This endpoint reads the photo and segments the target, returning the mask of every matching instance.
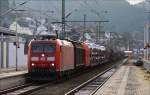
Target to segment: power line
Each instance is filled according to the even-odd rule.
[[[98,1],[96,0],[94,0],[97,6],[99,6],[100,5]]]
[[[84,6],[85,8],[88,8],[90,12],[94,13],[95,14],[99,17],[100,17],[100,12],[98,12],[97,10],[91,7],[87,2],[87,1],[85,1],[84,2],[82,1],[80,2],[80,6],[82,4],[82,6]],[[86,5],[82,3],[86,3]],[[88,5],[88,6],[87,6]],[[89,7],[90,6],[90,7]]]
[[[30,1],[32,0],[28,0],[24,2],[19,4],[20,5],[16,6],[15,7],[8,10],[0,15],[0,17],[1,17],[9,13],[14,10],[18,7],[23,5],[29,2]]]
[[[52,15],[47,15],[50,13],[54,13],[54,11],[43,11],[35,9],[28,7],[26,7],[29,12],[36,12],[41,14],[47,17],[50,16]],[[53,17],[54,16],[52,16],[52,17]]]

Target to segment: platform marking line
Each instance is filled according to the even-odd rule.
[[[96,95],[116,95],[116,94],[121,83],[121,79],[122,80],[126,70],[127,69],[126,66],[122,66],[122,67],[118,69],[115,73],[116,74],[113,74],[111,78],[98,90],[99,91],[94,94]]]
[[[119,87],[117,95],[124,95],[125,91],[125,88],[127,84],[128,76],[130,68],[127,68],[122,81],[120,87]]]

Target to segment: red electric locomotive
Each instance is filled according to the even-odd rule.
[[[58,67],[59,67],[58,64],[55,64],[59,61],[57,56],[60,56],[56,53],[59,52],[59,49],[57,41],[47,41],[43,40],[35,41],[37,40],[33,40],[29,43],[28,50],[28,71],[31,76],[36,76],[41,75],[41,77],[42,79],[42,76],[46,76],[50,74],[52,76],[56,75]],[[45,72],[44,74],[42,73]]]

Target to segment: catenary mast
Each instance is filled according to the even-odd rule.
[[[145,8],[146,18],[144,30],[144,45],[147,46],[145,45],[150,45],[150,0],[146,0],[145,3]],[[148,60],[149,58],[149,48],[146,48],[144,52],[144,58]]]

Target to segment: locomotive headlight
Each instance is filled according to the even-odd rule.
[[[35,66],[35,64],[33,63],[30,65]]]
[[[47,61],[55,61],[55,57],[47,57]]]
[[[46,55],[43,54],[40,56],[44,57]]]
[[[31,57],[31,61],[39,61],[39,58],[37,57]]]
[[[50,65],[54,66],[56,64],[53,63]]]

